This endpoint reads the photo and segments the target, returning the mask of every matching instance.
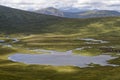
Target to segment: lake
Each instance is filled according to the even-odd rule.
[[[84,67],[88,67],[88,64],[95,63],[93,64],[98,64],[102,66],[107,66],[107,65],[111,66],[115,66],[116,65],[108,64],[107,61],[113,59],[117,58],[116,57],[112,57],[111,55],[102,55],[94,56],[90,56],[76,55],[72,54],[72,51],[70,50],[71,51],[61,52],[45,50],[48,52],[51,52],[47,54],[29,54],[17,53],[13,55],[9,56],[9,60],[11,60],[15,62],[19,62],[27,64],[33,64],[46,65],[61,66],[73,66]]]

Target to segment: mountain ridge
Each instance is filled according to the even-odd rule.
[[[65,12],[58,9],[51,7],[47,7],[49,8],[46,8],[39,10],[33,12],[40,13],[50,15],[58,16],[62,17],[71,18],[87,18],[100,17],[105,17],[116,16],[120,16],[120,12],[109,10],[89,10],[78,12]]]

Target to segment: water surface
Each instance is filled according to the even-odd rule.
[[[102,66],[110,65],[111,66],[115,66],[111,64],[109,64],[108,65],[107,60],[113,59],[117,57],[113,57],[109,55],[105,55],[93,56],[89,56],[75,55],[71,54],[71,51],[67,51],[66,53],[64,52],[62,53],[53,51],[51,54],[27,54],[17,53],[11,56],[9,56],[9,59],[16,62],[20,62],[28,64],[35,64],[46,65],[61,66],[76,66],[81,67],[85,67],[89,66],[87,65],[93,63],[95,64],[98,64]],[[63,54],[64,53],[66,54]]]

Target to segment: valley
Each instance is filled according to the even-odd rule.
[[[19,10],[0,6],[0,41],[0,80],[17,80],[18,78],[21,80],[63,80],[61,79],[68,80],[112,80],[110,79],[119,80],[120,78],[120,60],[120,22],[120,17],[110,17],[79,19],[72,19],[59,17],[51,16],[24,11]],[[38,59],[38,63],[41,63],[39,64],[28,64],[23,61],[19,61],[19,59],[22,60],[33,61],[37,59]],[[55,66],[48,63],[50,60],[54,60],[51,62],[61,63],[62,65]],[[43,61],[41,60],[46,61],[45,64],[43,62],[39,62],[39,61]],[[65,65],[67,62],[71,62],[69,64]],[[83,63],[82,67],[78,65],[82,65],[79,63]],[[63,63],[65,59],[65,64],[63,64]],[[77,64],[77,66],[73,66]],[[4,15],[5,17],[2,16]],[[27,55],[29,56],[24,56]],[[47,59],[46,57],[47,54]]]

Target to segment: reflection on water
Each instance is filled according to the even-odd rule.
[[[109,64],[108,65],[107,60],[114,59],[117,57],[113,57],[109,55],[105,55],[93,56],[92,57],[90,56],[74,55],[73,55],[71,50],[66,52],[59,52],[50,50],[50,53],[52,54],[31,54],[33,55],[29,54],[24,54],[18,53],[9,57],[10,60],[17,62],[22,62],[28,64],[34,64],[47,65],[62,66],[68,66],[68,65],[72,66],[87,67],[89,63],[90,64],[92,63],[96,64],[100,64],[102,66],[110,65],[111,66],[115,66],[111,64]],[[47,51],[48,53],[48,50]]]

